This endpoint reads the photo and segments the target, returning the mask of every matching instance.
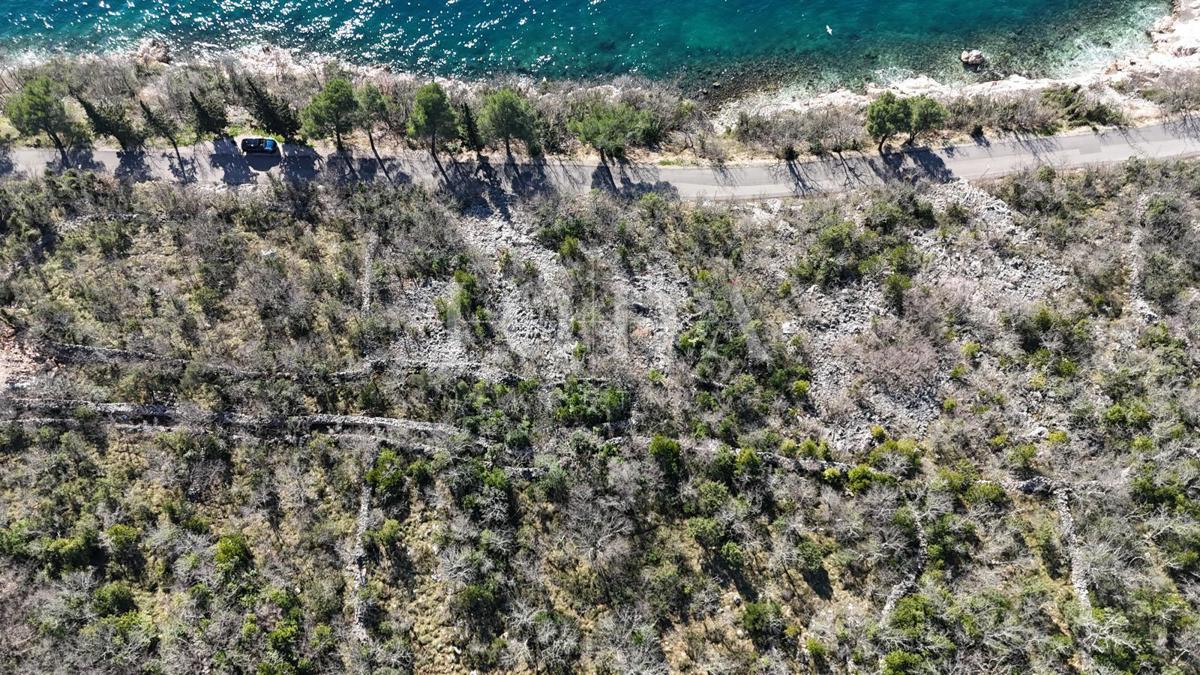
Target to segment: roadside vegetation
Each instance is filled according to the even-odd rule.
[[[320,69],[262,73],[232,61],[209,65],[149,65],[116,58],[53,62],[10,69],[0,76],[0,107],[7,121],[0,129],[11,140],[56,148],[65,164],[71,164],[70,148],[86,148],[94,141],[132,154],[150,147],[178,147],[241,135],[267,135],[296,144],[330,142],[340,155],[364,147],[378,157],[381,145],[427,151],[442,169],[450,156],[496,152],[500,161],[594,152],[603,162],[624,161],[630,153],[660,157],[665,161],[705,161],[720,164],[736,158],[775,157],[784,161],[874,149],[882,151],[994,133],[1049,134],[1076,126],[1121,126],[1127,117],[1092,90],[1066,86],[1035,93],[936,100],[927,96],[902,98],[888,92],[862,107],[826,107],[761,115],[745,112],[726,126],[716,124],[704,107],[665,84],[624,78],[609,85],[506,81],[472,85],[456,82],[431,82],[385,73],[364,76],[330,63]],[[1141,94],[1171,115],[1198,109],[1194,76],[1175,73],[1142,87]]]
[[[0,664],[4,672],[582,672],[1183,673],[1200,671],[1200,508],[1195,450],[1200,440],[1200,166],[1133,162],[1117,169],[1061,175],[1047,168],[979,187],[906,185],[805,202],[711,206],[601,194],[512,201],[496,212],[407,186],[271,182],[244,191],[121,181],[78,170],[0,183],[0,310],[8,385],[0,399]],[[296,131],[336,135],[345,117],[372,110],[374,134],[411,132],[436,155],[462,112],[452,92],[416,88],[408,100],[330,79],[313,102],[261,118]],[[552,147],[539,103],[499,92],[475,113],[478,131],[502,143]],[[154,126],[185,141],[184,124],[238,117],[212,80],[195,80],[175,92],[181,117]],[[581,109],[599,144],[655,131],[643,114],[591,102]]]

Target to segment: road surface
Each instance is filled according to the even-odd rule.
[[[963,145],[912,149],[887,155],[859,154],[790,163],[762,162],[722,166],[664,166],[636,163],[613,164],[611,168],[596,163],[547,160],[536,163],[492,163],[474,160],[444,161],[458,191],[534,193],[541,191],[578,192],[599,188],[633,194],[652,191],[667,193],[686,199],[746,199],[813,195],[838,192],[897,179],[929,178],[936,181],[990,179],[1045,164],[1065,169],[1121,163],[1131,158],[1164,159],[1200,156],[1200,122],[1180,121],[1135,128],[1044,137],[1012,137]],[[408,151],[379,160],[357,149],[350,158],[331,153],[323,154],[304,146],[285,146],[280,157],[244,157],[233,141],[223,140],[181,149],[180,154],[159,150],[124,155],[116,150],[96,149],[76,153],[72,160],[76,166],[109,172],[129,180],[163,180],[235,185],[254,184],[269,176],[290,180],[386,180],[436,185],[442,178],[426,154]],[[59,168],[61,160],[54,150],[35,148],[0,149],[0,175],[35,175]]]

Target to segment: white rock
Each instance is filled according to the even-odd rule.
[[[986,58],[982,51],[975,49],[963,51],[960,56],[960,60],[965,66],[973,68],[981,67],[986,64]]]

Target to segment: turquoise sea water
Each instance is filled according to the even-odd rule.
[[[16,52],[92,51],[126,48],[145,35],[164,38],[178,50],[193,52],[237,48],[258,42],[339,56],[359,63],[385,63],[401,69],[435,74],[477,76],[497,72],[513,72],[552,77],[584,77],[636,73],[657,78],[783,73],[818,84],[914,73],[951,74],[957,67],[957,53],[967,47],[983,47],[1008,72],[1051,73],[1084,60],[1106,58],[1138,42],[1155,18],[1168,12],[1169,0],[359,0],[0,0],[0,49]]]

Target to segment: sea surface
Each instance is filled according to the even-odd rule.
[[[1108,59],[1146,43],[1145,30],[1170,8],[1166,0],[0,0],[0,52],[43,54],[127,49],[145,36],[163,38],[178,51],[194,54],[240,48],[259,43],[283,46],[304,54],[325,53],[363,64],[383,64],[420,73],[476,77],[503,72],[562,78],[606,77],[631,73],[656,78],[787,77],[821,86],[905,76],[918,72],[951,78],[963,76],[956,57],[965,48],[983,48],[1003,71],[1051,75]]]

